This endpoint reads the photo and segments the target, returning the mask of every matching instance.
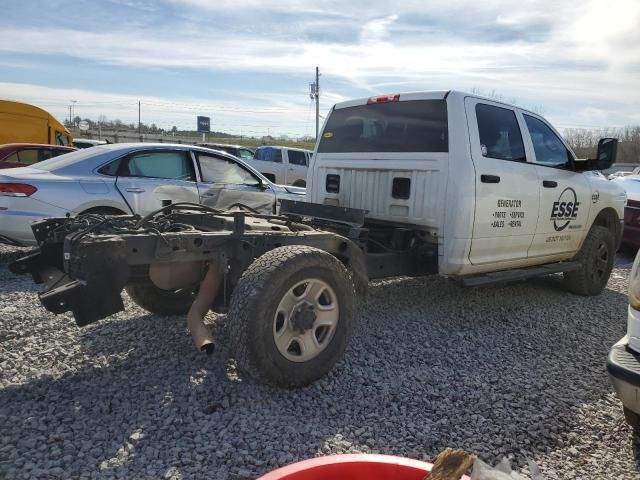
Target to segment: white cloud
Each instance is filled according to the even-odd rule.
[[[609,122],[618,125],[639,121],[638,67],[640,3],[636,0],[593,1],[577,5],[574,1],[528,0],[517,4],[504,0],[489,0],[485,2],[443,1],[425,3],[419,0],[409,0],[390,6],[385,0],[345,3],[336,1],[319,2],[260,0],[173,0],[192,18],[215,19],[218,12],[242,19],[237,25],[212,23],[210,30],[177,24],[169,30],[117,30],[117,24],[97,33],[63,28],[30,28],[24,25],[0,28],[0,51],[22,54],[62,54],[92,62],[156,69],[204,69],[231,75],[237,72],[268,72],[299,75],[311,73],[316,65],[335,78],[341,78],[362,96],[385,89],[438,89],[447,88],[495,90],[528,106],[541,105],[551,118],[569,126],[578,117],[582,123]],[[239,27],[244,24],[260,25],[272,35],[257,35]],[[274,96],[273,101],[298,109],[302,104]],[[286,17],[288,23],[276,23],[269,15]],[[234,91],[234,101],[246,102]],[[262,87],[256,75],[256,90]]]

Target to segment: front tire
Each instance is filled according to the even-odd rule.
[[[125,289],[133,301],[142,308],[152,313],[163,315],[179,315],[186,314],[189,310],[195,299],[196,292],[194,288],[179,289],[172,291],[161,289],[152,284],[133,284],[125,287]]]
[[[626,407],[623,407],[623,410],[626,422],[630,425],[635,432],[640,432],[640,415]]]
[[[328,373],[342,356],[351,337],[353,323],[355,291],[348,272],[341,262],[332,255],[320,249],[306,246],[284,246],[270,251],[255,260],[243,274],[234,291],[230,307],[228,325],[232,352],[240,368],[251,376],[281,387],[299,387],[309,384]]]
[[[615,238],[609,229],[596,225],[591,228],[579,254],[574,259],[581,263],[581,269],[564,273],[565,287],[571,292],[578,295],[591,296],[601,293],[607,284],[612,270],[615,254]]]

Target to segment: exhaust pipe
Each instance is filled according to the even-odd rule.
[[[200,285],[198,293],[187,315],[187,326],[195,344],[199,350],[204,351],[209,355],[213,353],[214,349],[214,344],[203,321],[205,316],[211,307],[217,295],[221,281],[221,274],[217,269],[215,264],[210,264],[206,274]]]

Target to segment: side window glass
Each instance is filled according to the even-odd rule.
[[[15,152],[13,153],[1,161],[10,162],[19,162],[18,156],[17,152]]]
[[[482,155],[486,157],[498,159],[525,162],[526,158],[522,137],[514,110],[483,104],[476,104],[476,111]]]
[[[18,157],[21,164],[31,165],[37,163],[39,160],[39,154],[38,150],[34,149],[26,149],[18,151]]]
[[[278,163],[282,163],[282,153],[281,149],[277,148],[267,147],[262,147],[257,149],[254,155],[254,159],[258,160]]]
[[[292,150],[288,150],[288,155],[289,163],[295,165],[306,166],[306,157],[305,152],[301,151]]]
[[[118,170],[121,162],[121,158],[111,162],[106,165],[105,165],[98,170],[99,173],[105,175],[111,176],[115,176],[118,174]]]
[[[134,177],[161,178],[179,180],[195,181],[195,177],[192,164],[191,159],[187,152],[168,152],[159,151],[155,152],[147,152],[135,154],[129,158],[125,165],[118,172],[120,176]]]
[[[46,149],[42,149],[44,150],[40,150],[41,156],[41,160],[46,160],[51,158],[58,152]]]
[[[248,185],[255,186],[259,184],[258,179],[250,172],[232,160],[224,159],[206,154],[198,153],[198,158],[203,182],[212,183],[234,184],[241,185]]]
[[[557,167],[566,165],[572,156],[569,151],[555,133],[542,121],[534,117],[524,114],[525,121],[532,141],[536,157],[536,162],[544,165]]]
[[[56,131],[55,134],[56,140],[56,144],[60,145],[64,145],[64,146],[68,145],[67,136],[62,133],[58,131]]]
[[[245,149],[240,149],[239,152],[240,158],[244,160],[254,159],[253,158],[253,152],[249,150]]]

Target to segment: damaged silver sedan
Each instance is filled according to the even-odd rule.
[[[136,214],[143,216],[160,208],[179,202],[196,203],[223,210],[239,205],[261,214],[276,214],[280,199],[301,199],[305,192],[304,188],[275,185],[254,169],[232,155],[202,147],[177,144],[150,144],[136,143],[104,145],[68,154],[28,167],[11,169],[0,175],[0,242],[22,245],[36,245],[30,223],[45,218],[71,216],[87,213],[106,215]]]

